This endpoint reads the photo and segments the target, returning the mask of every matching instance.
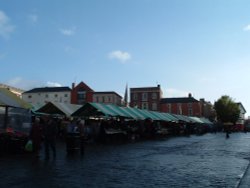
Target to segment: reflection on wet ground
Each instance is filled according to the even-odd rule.
[[[230,139],[225,139],[225,135],[216,133],[201,136],[179,137],[162,140],[147,141],[118,145],[87,145],[84,157],[77,153],[73,155],[67,155],[64,143],[58,143],[57,148],[57,158],[46,161],[42,153],[40,160],[27,155],[5,156],[0,158],[1,175],[0,187],[37,187],[35,188],[44,187],[112,187],[116,188],[121,187],[127,188],[132,187],[235,187],[240,180],[249,162],[250,152],[250,133],[235,133],[231,135]]]

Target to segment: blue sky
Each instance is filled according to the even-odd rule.
[[[196,99],[204,98],[212,103],[223,95],[229,95],[237,102],[241,102],[248,112],[250,108],[249,94],[250,68],[250,14],[249,10],[250,0],[130,0],[52,0],[35,1],[29,0],[0,0],[0,59],[1,67],[0,82],[24,89],[45,86],[71,86],[71,83],[83,81],[96,91],[115,91],[123,96],[126,84],[130,87],[143,87],[161,85],[165,97],[175,97],[186,96],[191,92]]]

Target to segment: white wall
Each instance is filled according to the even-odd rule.
[[[27,102],[33,105],[42,105],[48,102],[59,102],[66,103],[70,104],[71,100],[71,93],[70,91],[67,91],[63,92],[50,92],[32,93],[23,93],[22,95],[22,99]]]

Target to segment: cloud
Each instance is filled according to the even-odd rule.
[[[60,84],[55,82],[47,81],[46,83],[36,80],[28,80],[21,77],[17,77],[13,78],[5,82],[4,84],[14,87],[19,88],[24,90],[28,90],[39,87],[58,87],[63,86]]]
[[[14,26],[10,24],[10,20],[8,16],[2,11],[0,9],[0,36],[6,39],[8,39],[10,35],[14,30],[15,28]]]
[[[109,53],[109,57],[110,59],[114,59],[118,60],[123,63],[131,59],[131,55],[127,52],[123,52],[119,50],[115,51],[113,51]]]
[[[75,32],[76,28],[74,27],[70,29],[60,29],[61,34],[65,35],[66,36],[71,36],[75,34]]]
[[[33,23],[37,23],[38,21],[38,16],[35,14],[32,14],[28,15],[28,17],[29,21]]]
[[[250,24],[246,26],[242,29],[245,31],[250,31]]]
[[[52,87],[59,87],[63,86],[59,83],[48,81],[46,84],[47,86]]]
[[[29,90],[36,87],[41,85],[41,83],[37,81],[31,80],[27,80],[23,78],[19,77],[14,77],[16,78],[13,78],[5,82],[7,83],[4,84],[8,85],[18,88],[25,90]]]
[[[175,97],[187,97],[188,96],[188,92],[180,90],[173,88],[169,88],[167,89],[166,90],[165,96],[168,98]]]

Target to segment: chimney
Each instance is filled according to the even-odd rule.
[[[192,96],[191,92],[190,94],[189,92],[188,97],[191,98]]]
[[[72,89],[76,88],[75,87],[75,83],[72,83]]]

